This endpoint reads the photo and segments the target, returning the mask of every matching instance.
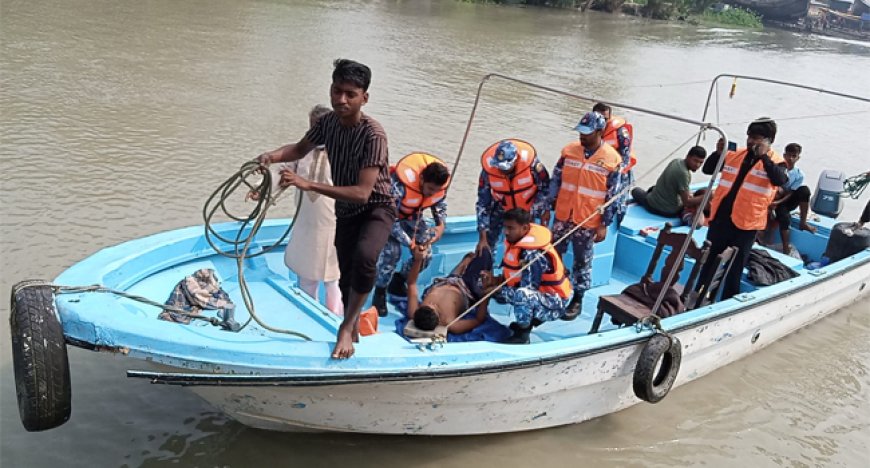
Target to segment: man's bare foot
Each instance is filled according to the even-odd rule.
[[[352,329],[347,329],[343,324],[339,329],[337,336],[337,341],[331,356],[335,359],[348,359],[354,354],[354,350],[352,333]]]
[[[816,232],[816,228],[810,225],[805,222],[804,222],[799,225],[799,229],[802,230],[807,231],[811,233],[815,233]]]
[[[359,343],[360,335],[359,319],[354,324],[352,332],[352,341],[355,343]]]

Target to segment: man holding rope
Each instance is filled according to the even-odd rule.
[[[258,162],[265,164],[298,160],[318,145],[325,145],[328,154],[334,186],[306,180],[290,170],[282,170],[282,186],[294,186],[303,191],[312,191],[336,200],[335,209],[337,218],[335,243],[340,273],[339,285],[343,298],[345,313],[332,354],[333,359],[346,359],[354,354],[353,343],[359,340],[359,317],[363,306],[375,282],[377,259],[389,236],[396,216],[395,204],[390,192],[387,139],[383,128],[377,121],[361,112],[361,107],[367,103],[371,72],[368,66],[350,60],[339,59],[334,62],[330,94],[333,111],[319,119],[300,141],[260,155]]]
[[[579,133],[579,140],[565,146],[554,170],[550,186],[550,206],[555,209],[554,236],[559,239],[570,233],[568,239],[555,246],[560,255],[565,255],[570,240],[573,251],[573,272],[574,294],[563,319],[573,321],[581,312],[582,300],[585,293],[591,286],[591,273],[594,243],[603,241],[606,237],[608,227],[616,214],[618,202],[609,204],[602,213],[598,213],[599,208],[619,193],[621,156],[614,148],[604,142],[602,135],[606,125],[605,118],[597,112],[586,113],[575,128]]]

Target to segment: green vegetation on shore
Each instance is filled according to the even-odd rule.
[[[761,16],[754,12],[737,7],[732,8],[719,12],[715,12],[708,10],[699,16],[700,22],[706,24],[712,24],[732,26],[760,29],[763,27]]]
[[[513,5],[521,5],[542,6],[558,8],[583,9],[589,7],[595,10],[632,13],[645,17],[663,20],[685,20],[694,23],[712,24],[750,28],[762,28],[761,17],[756,13],[739,8],[730,8],[716,13],[709,8],[718,0],[635,0],[627,2],[626,0],[460,0],[471,3],[483,3]]]

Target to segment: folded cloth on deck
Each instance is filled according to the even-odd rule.
[[[217,310],[219,316],[223,322],[221,326],[227,329],[238,329],[238,325],[233,319],[235,305],[231,300],[229,296],[221,287],[214,270],[203,268],[186,277],[175,286],[165,305],[176,307],[195,315],[201,315],[201,310]],[[188,324],[193,318],[167,310],[163,310],[159,315],[158,319],[179,323]]]
[[[641,282],[629,286],[622,291],[622,294],[630,297],[636,300],[651,309],[655,304],[657,298],[661,291],[663,284],[662,282],[655,282],[647,283]],[[658,311],[657,316],[662,318],[671,316],[685,311],[685,307],[679,295],[673,288],[669,288],[665,295]]]
[[[748,263],[748,275],[749,281],[758,286],[766,286],[797,277],[799,274],[772,256],[766,250],[754,249],[750,253]]]

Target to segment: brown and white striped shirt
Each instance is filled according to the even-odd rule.
[[[390,190],[388,144],[384,129],[375,119],[363,114],[360,122],[352,127],[342,126],[335,112],[330,112],[319,119],[307,133],[305,137],[308,141],[316,145],[325,145],[331,167],[332,178],[334,186],[352,186],[358,183],[360,170],[370,167],[379,167],[378,177],[368,201],[364,204],[356,204],[336,199],[335,205],[336,217],[341,218],[352,217],[376,205],[394,203]]]

